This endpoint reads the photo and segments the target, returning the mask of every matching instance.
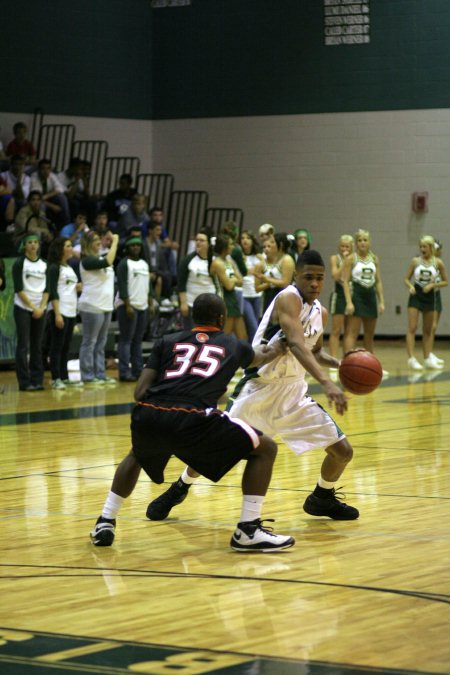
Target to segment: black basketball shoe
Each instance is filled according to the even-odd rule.
[[[150,520],[165,520],[173,507],[183,502],[187,497],[190,485],[186,484],[180,479],[178,479],[163,493],[149,504],[147,508],[146,515]]]
[[[100,516],[97,521],[95,527],[90,534],[92,543],[96,546],[111,546],[114,540],[116,521],[115,519],[108,519]]]
[[[304,511],[310,515],[317,516],[325,516],[337,520],[356,520],[359,516],[359,512],[356,508],[346,504],[340,499],[345,499],[345,495],[337,492],[333,487],[331,490],[321,490],[322,497],[314,493],[310,494],[305,501],[303,507]]]

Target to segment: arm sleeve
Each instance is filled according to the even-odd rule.
[[[59,300],[59,296],[57,290],[58,283],[60,270],[59,265],[54,264],[50,264],[47,270],[47,287],[49,294],[49,300]]]
[[[94,256],[89,256],[89,255],[82,258],[82,262],[84,269],[89,270],[103,269],[109,266],[108,262],[107,262],[106,258],[102,258]]]
[[[120,261],[116,271],[118,286],[118,290],[119,296],[122,300],[126,300],[129,296],[128,287],[128,269],[127,258],[125,258]]]
[[[178,287],[178,292],[186,292],[186,286],[189,274],[189,270],[188,267],[190,262],[196,254],[190,254],[181,260],[178,271],[177,283]]]
[[[247,368],[254,359],[255,354],[253,349],[249,343],[241,340],[239,342],[239,348],[237,356],[239,362],[239,366],[243,368],[243,369]]]
[[[13,282],[14,286],[14,291],[17,293],[23,290],[23,277],[22,275],[24,262],[24,258],[20,256],[14,263],[12,269]]]

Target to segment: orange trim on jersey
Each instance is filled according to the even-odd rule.
[[[199,331],[208,332],[217,332],[223,330],[223,329],[217,327],[211,326],[207,326],[205,327],[201,326],[197,326],[193,328],[192,329],[193,332]]]
[[[180,407],[174,407],[176,406],[169,407],[159,406],[149,403],[140,402],[137,404],[146,407],[150,407],[157,410],[170,411],[184,412],[189,413],[205,413],[205,409],[197,409],[193,408],[191,409],[187,409]],[[214,414],[223,414],[218,409],[214,411],[210,411]]]

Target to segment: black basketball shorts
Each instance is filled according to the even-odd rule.
[[[187,404],[171,404],[156,402],[144,402],[135,406],[131,418],[132,447],[135,457],[154,483],[162,483],[164,479],[164,469],[171,456],[174,455],[205,477],[216,482],[241,460],[246,458],[258,446],[261,433],[246,423],[238,419],[230,418],[228,414],[214,408],[206,409]]]

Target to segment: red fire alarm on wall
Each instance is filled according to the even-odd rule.
[[[415,213],[424,213],[428,212],[428,192],[414,192],[412,195],[412,208]]]

